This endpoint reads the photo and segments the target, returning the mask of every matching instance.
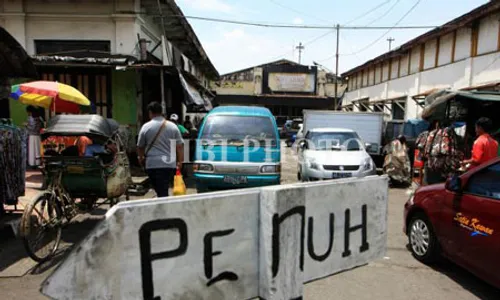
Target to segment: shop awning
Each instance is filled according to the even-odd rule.
[[[185,96],[184,102],[190,111],[198,111],[203,110],[208,111],[213,108],[212,101],[213,97],[209,96],[209,91],[205,90],[199,86],[196,87],[197,84],[191,79],[186,79],[191,77],[188,76],[190,75],[186,75],[181,71],[178,72],[181,84],[184,88]]]
[[[97,51],[83,50],[79,50],[77,51],[72,51],[61,53],[54,53],[50,55],[36,55],[32,57],[35,64],[45,66],[62,66],[66,67],[70,66],[81,67],[121,67],[133,65],[137,60],[135,57],[128,55],[111,54]]]

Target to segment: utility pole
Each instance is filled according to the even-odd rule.
[[[336,67],[335,76],[335,93],[334,106],[334,110],[337,110],[338,102],[338,82],[339,62],[339,34],[340,26],[338,23],[336,26],[336,53],[335,58],[336,56],[336,60],[335,69]]]
[[[299,50],[299,64],[301,64],[301,60],[302,50],[306,49],[305,48],[302,44],[303,43],[299,43],[299,44],[300,45],[295,48]]]
[[[388,38],[387,39],[388,43],[389,41],[389,51],[391,51],[392,42],[396,40],[395,39],[391,37],[390,37]]]

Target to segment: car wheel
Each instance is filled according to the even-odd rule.
[[[410,249],[412,254],[415,258],[423,263],[428,264],[435,262],[439,256],[439,244],[431,224],[427,217],[423,213],[419,213],[413,216],[409,224],[408,235]]]

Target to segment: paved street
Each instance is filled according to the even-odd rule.
[[[388,224],[389,228],[388,249],[386,257],[368,265],[307,284],[305,288],[305,299],[357,299],[362,300],[367,299],[451,299],[455,300],[468,299],[500,299],[500,292],[460,268],[448,263],[444,262],[432,268],[421,264],[412,258],[406,247],[406,237],[401,233],[402,223],[402,209],[407,197],[405,190],[395,189],[390,191]],[[0,299],[46,299],[38,291],[41,282],[47,277],[64,255],[64,251],[53,261],[45,265],[35,266],[26,258],[21,244],[17,240],[0,241],[0,276],[9,268],[11,276],[18,276],[25,268],[28,275],[8,278],[0,277],[0,294]],[[67,249],[85,235],[102,217],[104,210],[98,210],[89,215],[82,216],[76,219],[71,227],[66,229],[63,235],[64,243],[63,248]],[[283,154],[283,178],[285,183],[291,183],[296,181],[296,160],[290,149],[284,149]]]

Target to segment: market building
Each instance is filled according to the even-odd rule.
[[[441,26],[415,38],[395,49],[373,59],[342,74],[343,80],[347,81],[347,91],[343,100],[342,107],[343,111],[366,111],[385,112],[388,120],[395,122],[416,118],[421,114],[424,106],[424,98],[434,91],[448,88],[458,90],[488,90],[498,91],[500,87],[500,16],[500,1],[491,1]]]
[[[286,118],[301,117],[303,109],[331,109],[335,107],[335,82],[336,76],[315,66],[307,66],[284,59],[222,75],[219,81],[214,83],[213,88],[216,92],[215,102],[219,105],[256,105],[268,107],[277,118],[279,123],[283,123]],[[345,90],[345,86],[339,80],[337,88],[337,99],[341,98]]]
[[[147,119],[146,107],[150,101],[161,101],[168,113],[176,113],[182,116],[189,111],[202,111],[210,109],[213,96],[209,89],[209,81],[218,78],[218,74],[190,25],[183,16],[182,12],[173,0],[158,1],[154,0],[62,1],[27,1],[1,1],[0,6],[0,25],[13,35],[32,58],[37,68],[40,79],[70,84],[80,90],[91,100],[93,112],[116,120],[123,125],[127,125],[135,132]],[[9,100],[9,116],[19,125],[26,120],[25,106]],[[51,112],[45,112],[49,118]]]

